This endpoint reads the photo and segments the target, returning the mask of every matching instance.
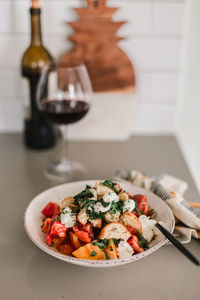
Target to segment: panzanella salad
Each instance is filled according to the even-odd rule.
[[[154,238],[157,233],[155,225],[156,221],[152,219],[152,211],[148,205],[146,196],[141,194],[131,195],[120,187],[120,185],[109,180],[100,182],[96,182],[95,186],[93,187],[87,185],[83,191],[76,195],[65,198],[60,205],[50,201],[42,211],[42,213],[45,217],[41,226],[42,230],[46,235],[46,241],[49,246],[55,248],[63,254],[72,256],[83,259],[107,260],[111,259],[126,258],[143,251],[148,248],[148,243]]]

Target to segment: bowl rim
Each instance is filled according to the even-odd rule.
[[[44,191],[35,196],[29,203],[26,208],[24,214],[24,227],[27,234],[31,241],[40,249],[46,253],[54,257],[63,261],[67,262],[81,266],[96,267],[106,267],[110,266],[111,267],[118,266],[124,264],[130,263],[143,258],[149,255],[157,250],[167,243],[168,241],[166,238],[150,248],[141,253],[136,254],[128,258],[121,258],[110,260],[91,260],[81,259],[74,257],[62,254],[57,251],[53,251],[51,247],[47,248],[45,243],[44,245],[37,241],[33,236],[29,228],[27,220],[27,214],[31,205],[36,199],[40,197],[44,194],[52,191],[50,190],[58,189],[65,186],[72,184],[79,184],[83,183],[87,184],[90,182],[102,181],[102,179],[90,180],[84,180],[66,183],[59,185],[55,186]],[[171,216],[171,229],[169,230],[172,234],[175,226],[175,221],[174,216],[171,210],[167,204],[159,197],[148,190],[148,194],[152,194],[160,200],[158,201],[163,201],[164,205],[168,212]],[[135,187],[139,188],[145,192],[144,189],[132,184],[129,182],[122,182],[132,187],[136,186]],[[120,180],[116,181],[116,182],[120,184]]]

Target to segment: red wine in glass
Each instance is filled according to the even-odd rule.
[[[40,112],[48,119],[50,123],[57,125],[57,142],[51,154],[49,152],[49,160],[44,174],[49,178],[57,181],[64,182],[70,181],[75,178],[78,178],[84,168],[80,163],[68,160],[68,142],[67,125],[78,122],[80,120],[87,114],[90,108],[93,93],[92,92],[92,85],[85,65],[81,64],[76,66],[63,67],[51,66],[44,67],[37,88],[37,105]]]
[[[46,116],[49,121],[55,123],[59,125],[74,123],[80,120],[86,115],[89,110],[89,103],[86,102],[82,100],[77,99],[75,100],[68,99],[60,100],[54,100],[56,99],[50,100],[46,99],[42,101],[41,106],[41,112]]]

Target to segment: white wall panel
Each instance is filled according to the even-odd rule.
[[[159,105],[155,106],[149,105],[141,105],[138,110],[137,115],[135,118],[133,126],[133,133],[136,134],[171,134],[173,133],[176,119],[176,107],[172,105],[173,106],[167,106]]]
[[[154,8],[154,13],[153,11],[154,16],[153,27],[153,32],[156,34],[178,35],[183,35],[183,29],[184,9],[184,3],[155,3]]]
[[[121,47],[127,52],[134,63],[139,70],[145,70],[150,69],[154,70],[165,69],[179,69],[181,64],[182,44],[182,39],[177,39],[153,38],[134,38],[123,41],[120,42]]]
[[[119,35],[128,37],[126,41],[121,42],[121,46],[129,56],[134,65],[136,72],[137,86],[138,96],[140,105],[140,112],[135,123],[133,125],[133,132],[167,132],[172,131],[174,124],[172,121],[177,100],[177,94],[179,86],[179,80],[182,73],[181,64],[183,33],[184,14],[185,4],[186,0],[108,0],[108,5],[113,6],[119,6],[119,11],[114,15],[114,20],[126,20],[129,22],[120,29]],[[0,112],[0,131],[5,130],[21,130],[23,115],[22,103],[25,93],[20,74],[20,63],[22,55],[29,43],[30,37],[30,18],[28,12],[30,0],[0,0]],[[53,55],[57,58],[72,46],[66,39],[73,31],[65,23],[77,18],[71,7],[84,6],[84,0],[41,0],[42,12],[42,26],[44,43]],[[149,112],[154,112],[155,119],[149,127]],[[159,117],[161,111],[165,115],[164,119]],[[8,121],[12,113],[12,122]],[[171,112],[171,117],[167,114]]]

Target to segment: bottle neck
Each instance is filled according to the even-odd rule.
[[[42,45],[41,25],[40,16],[41,12],[40,8],[32,8],[30,9],[31,19],[31,45],[40,46]]]

